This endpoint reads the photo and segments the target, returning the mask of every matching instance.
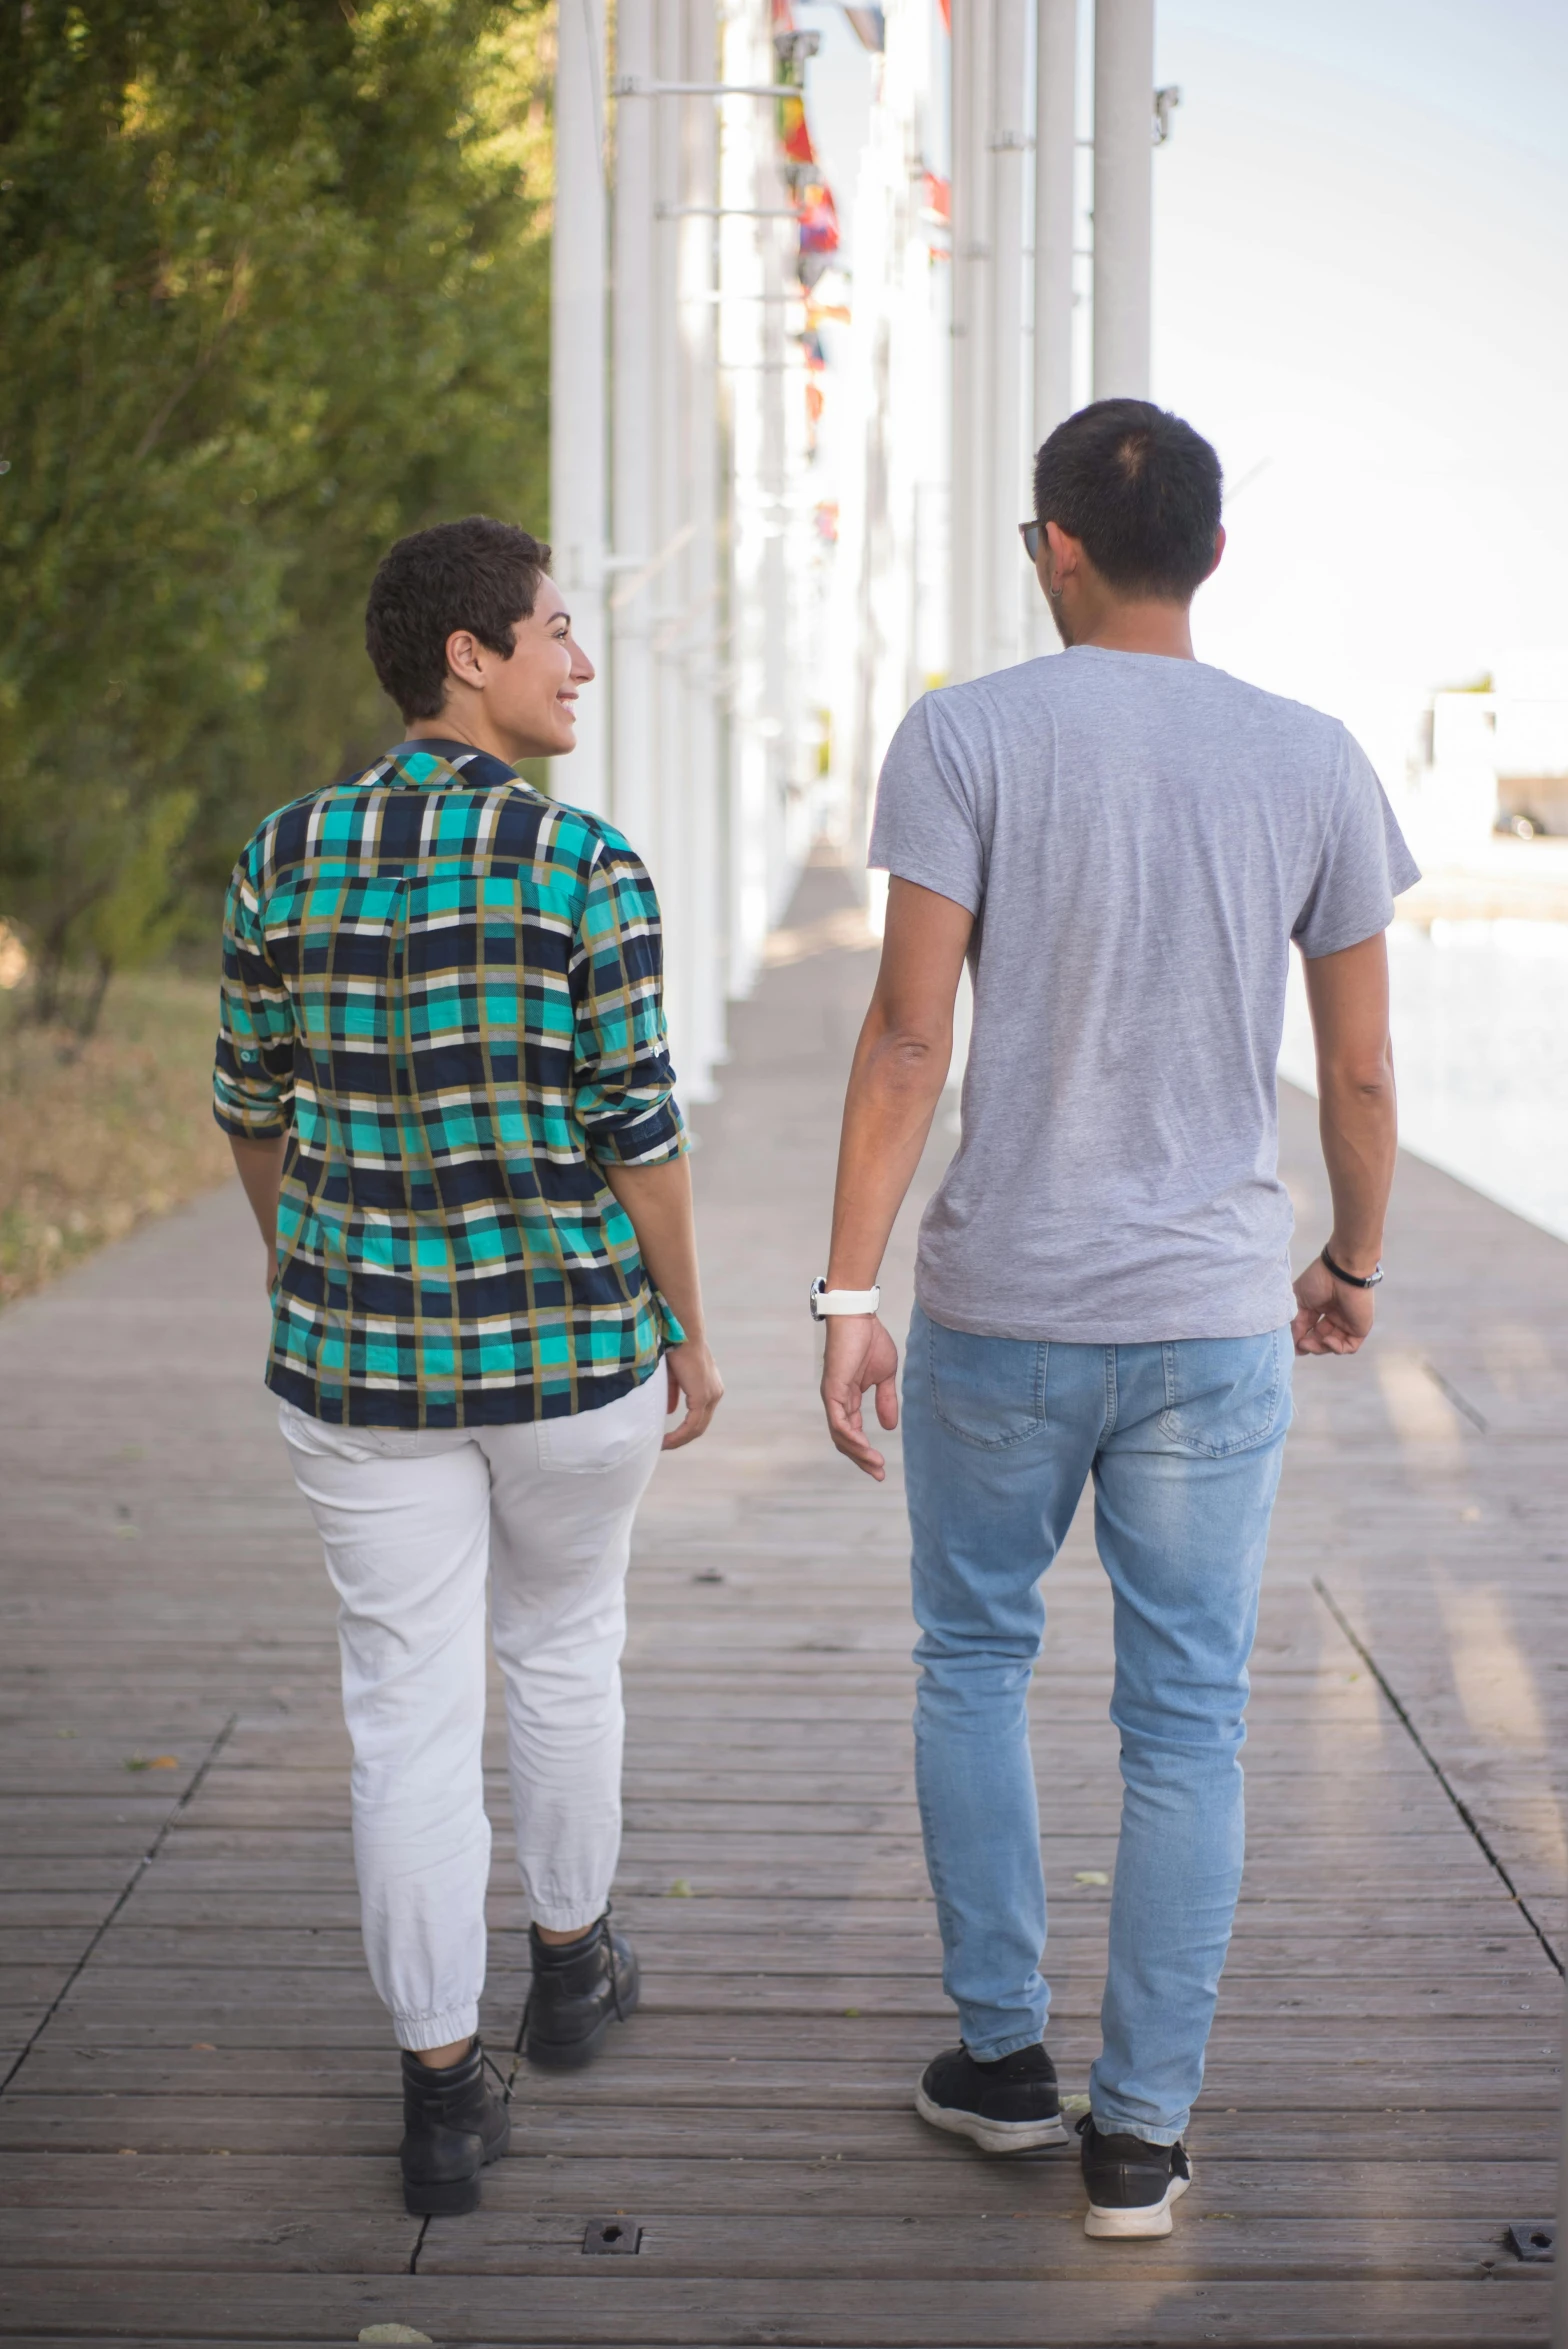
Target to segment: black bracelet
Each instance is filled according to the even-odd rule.
[[[1334,1279],[1359,1290],[1372,1290],[1384,1280],[1384,1269],[1380,1261],[1370,1276],[1360,1277],[1346,1272],[1333,1261],[1325,1247],[1320,1252],[1320,1260]]]

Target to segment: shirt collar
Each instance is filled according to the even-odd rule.
[[[402,740],[386,753],[383,762],[402,781],[423,788],[437,787],[453,779],[472,787],[494,788],[499,783],[517,783],[515,769],[491,754],[455,738],[421,737]]]

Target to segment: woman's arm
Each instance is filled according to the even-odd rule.
[[[633,1226],[645,1268],[686,1335],[666,1353],[671,1411],[685,1398],[685,1417],[664,1437],[664,1449],[682,1448],[704,1434],[723,1395],[723,1383],[706,1340],[700,1285],[689,1159],[684,1154],[643,1166],[604,1161],[599,1170]]]
[[[282,1136],[253,1139],[230,1133],[228,1137],[235,1167],[253,1213],[266,1250],[268,1295],[276,1285],[276,1222],[283,1163],[288,1137]]]

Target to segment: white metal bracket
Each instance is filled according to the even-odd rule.
[[[767,99],[802,98],[804,93],[799,84],[752,85],[691,82],[655,82],[631,75],[613,77],[610,86],[611,94],[618,97],[707,96],[747,96]]]

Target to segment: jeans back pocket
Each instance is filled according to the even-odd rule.
[[[926,1317],[931,1403],[937,1420],[961,1440],[984,1449],[1003,1449],[1029,1439],[1045,1425],[1048,1343],[980,1335],[953,1330]]]
[[[1163,1348],[1166,1407],[1159,1420],[1161,1434],[1181,1451],[1218,1459],[1268,1441],[1289,1423],[1292,1346],[1288,1327],[1263,1336],[1241,1339],[1195,1339],[1166,1342]]]

